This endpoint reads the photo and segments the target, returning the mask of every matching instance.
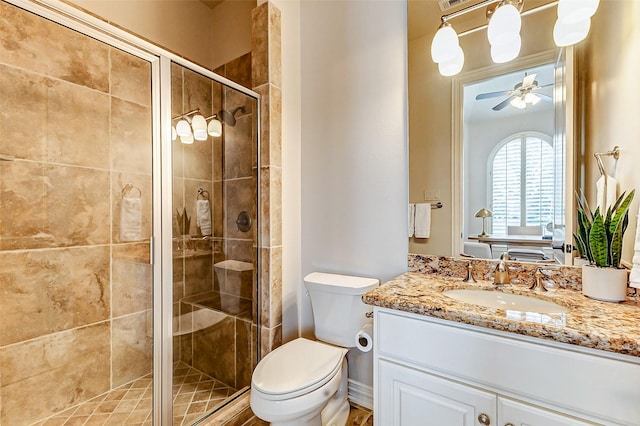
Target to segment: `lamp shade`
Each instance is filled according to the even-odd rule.
[[[482,218],[491,217],[492,215],[491,211],[485,208],[483,208],[481,209],[475,213],[475,217]]]
[[[500,38],[505,36],[505,34],[519,33],[521,28],[521,16],[517,8],[511,4],[507,3],[497,8],[494,13],[489,22],[488,29],[488,37],[490,44],[494,44],[499,41]]]
[[[180,139],[183,144],[193,144],[194,140],[193,136],[190,132],[187,136],[180,136]]]
[[[185,119],[181,119],[176,125],[176,131],[178,136],[185,137],[191,135],[191,128],[189,124]]]
[[[199,141],[203,141],[207,140],[208,136],[207,131],[207,124],[205,118],[201,115],[198,114],[193,116],[191,125],[193,129],[193,133],[194,139]]]
[[[456,50],[456,56],[452,60],[444,62],[438,64],[439,71],[441,75],[446,76],[452,76],[458,74],[462,70],[464,63],[464,53],[462,49],[458,46]]]
[[[553,32],[554,41],[556,45],[561,47],[575,44],[585,39],[589,33],[591,20],[587,17],[585,20],[572,23],[568,23],[558,19],[555,24]]]
[[[222,132],[222,125],[220,121],[215,118],[214,118],[209,122],[207,130],[209,135],[214,137],[218,137],[221,136]]]
[[[519,33],[512,33],[507,37],[501,38],[501,43],[491,45],[491,56],[494,63],[504,63],[513,60],[519,55],[521,47],[521,38]]]
[[[579,22],[585,21],[595,14],[599,5],[599,0],[560,0],[558,4],[558,16],[559,20],[566,24],[573,24]]]
[[[456,56],[457,52],[456,48],[459,47],[458,35],[452,27],[448,24],[442,24],[435,35],[431,45],[431,52],[432,60],[437,63],[452,61]]]

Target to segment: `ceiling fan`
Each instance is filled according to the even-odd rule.
[[[540,100],[553,101],[552,97],[537,91],[543,88],[554,85],[552,83],[540,86],[535,79],[537,73],[529,74],[525,73],[523,81],[515,85],[513,90],[507,90],[478,94],[475,99],[479,100],[503,96],[508,97],[493,107],[492,109],[499,112],[509,104],[516,108],[524,109],[529,105],[536,105]]]

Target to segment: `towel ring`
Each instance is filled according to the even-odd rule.
[[[197,191],[198,192],[197,199],[201,199],[199,197],[202,197],[202,199],[207,200],[208,200],[210,196],[208,191],[203,188],[198,188]]]
[[[138,192],[138,197],[136,198],[141,198],[141,190],[137,187],[130,183],[127,183],[123,188],[121,192],[122,199],[123,198],[125,198],[128,194],[130,191],[135,190]]]

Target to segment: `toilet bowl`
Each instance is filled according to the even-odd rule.
[[[298,338],[281,346],[265,356],[258,364],[252,376],[250,403],[252,410],[257,417],[276,426],[345,426],[349,414],[347,368],[346,354],[349,348],[354,346],[354,337],[366,319],[365,315],[370,309],[360,301],[362,294],[378,286],[379,281],[375,279],[320,273],[313,273],[305,277],[305,284],[311,300],[317,341]]]
[[[303,338],[298,338],[284,345],[267,355],[259,364],[254,373],[250,400],[252,409],[255,415],[270,422],[276,426],[293,425],[318,426],[329,423],[334,418],[338,421],[340,417],[348,416],[349,407],[346,400],[347,388],[347,367],[345,355],[348,350]],[[331,396],[338,402],[325,410]],[[322,423],[322,417],[327,418],[327,423]],[[335,425],[341,424],[334,421]]]

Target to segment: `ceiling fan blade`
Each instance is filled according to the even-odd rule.
[[[535,78],[537,75],[537,73],[532,73],[534,74],[529,74],[524,77],[522,86],[523,88],[532,86],[535,80]]]
[[[478,94],[475,99],[478,100],[486,99],[491,98],[502,96],[510,95],[514,92],[510,90],[506,90],[502,91],[493,92]]]
[[[492,108],[492,110],[497,111],[499,111],[506,107],[510,102],[512,100],[517,96],[513,95],[511,96],[510,96],[500,103],[496,105]]]
[[[552,97],[545,94],[540,93],[536,93],[535,95],[540,97],[543,100],[551,102],[553,101],[553,99]]]

